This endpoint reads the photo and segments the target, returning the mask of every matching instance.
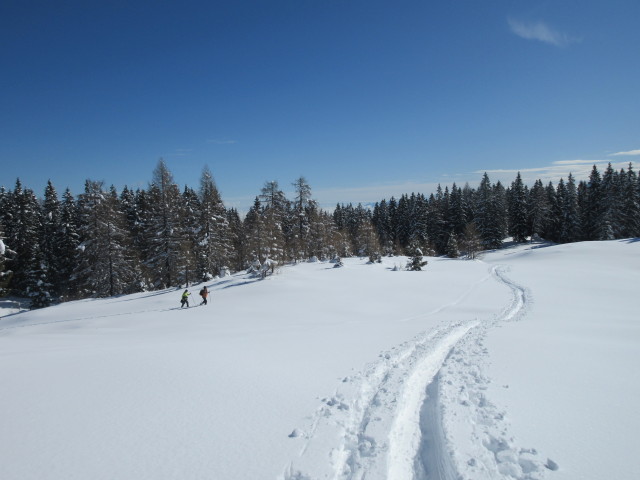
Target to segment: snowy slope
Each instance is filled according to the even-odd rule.
[[[628,460],[640,422],[633,409],[640,385],[630,368],[639,364],[640,330],[633,313],[640,268],[640,241],[577,244],[544,248],[528,245],[486,254],[482,261],[431,259],[424,272],[391,271],[402,259],[386,258],[383,264],[367,265],[364,259],[347,259],[342,269],[325,262],[283,267],[278,274],[260,282],[242,273],[210,282],[211,305],[179,309],[180,290],[147,293],[111,299],[73,302],[37,311],[5,315],[0,321],[0,479],[174,479],[249,478],[253,479],[566,478],[631,478]]]
[[[633,461],[639,450],[640,415],[636,400],[640,397],[640,315],[638,311],[638,298],[640,294],[640,241],[636,239],[610,242],[589,242],[521,252],[506,257],[499,255],[489,256],[488,262],[510,263],[508,277],[527,287],[531,297],[531,307],[522,321],[492,331],[487,343],[492,362],[488,372],[493,380],[487,394],[506,409],[514,433],[526,444],[540,447],[556,461],[561,468],[551,477],[557,479],[638,478],[638,469]]]

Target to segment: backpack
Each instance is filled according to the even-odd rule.
[[[205,294],[205,290],[204,288],[200,290],[199,294],[202,296]]]

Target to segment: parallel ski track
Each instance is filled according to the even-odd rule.
[[[484,335],[488,329],[500,323],[518,318],[526,308],[528,296],[525,289],[506,277],[503,266],[493,266],[489,275],[512,290],[512,300],[506,308],[493,319],[482,323],[476,320],[468,320],[423,333],[388,352],[383,352],[377,361],[371,364],[328,399],[323,399],[324,403],[315,414],[305,442],[300,452],[300,459],[290,463],[280,478],[286,480],[329,478],[336,480],[374,480],[378,479],[425,480],[455,480],[458,476],[446,446],[437,404],[427,402],[429,395],[434,396],[437,403],[438,375],[444,361],[461,339],[474,330],[483,330],[477,335]],[[340,441],[329,454],[331,465],[328,471],[304,464],[304,456],[316,437],[330,435],[336,424],[341,427]],[[427,444],[432,451],[425,456],[422,450]],[[423,466],[425,460],[436,465]]]

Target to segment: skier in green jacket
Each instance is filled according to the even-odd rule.
[[[190,293],[187,288],[185,290],[182,295],[181,300],[181,307],[182,309],[185,305],[185,303],[188,308],[189,306],[188,298],[190,294]]]

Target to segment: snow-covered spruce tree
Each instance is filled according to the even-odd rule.
[[[630,162],[628,168],[623,178],[623,195],[624,199],[622,207],[622,217],[623,221],[622,228],[622,234],[623,238],[636,237],[640,237],[640,182]]]
[[[57,289],[62,300],[66,300],[77,298],[78,294],[78,287],[72,280],[73,272],[76,266],[77,251],[80,244],[78,212],[75,199],[67,187],[63,195],[60,210],[60,229],[56,237],[56,241],[58,249],[57,267],[59,270],[56,275],[60,282]]]
[[[595,164],[590,174],[588,183],[587,183],[585,204],[582,214],[582,229],[585,240],[604,240],[607,236],[607,228],[605,222],[605,208],[603,204],[604,196],[602,189],[602,178]]]
[[[11,246],[15,254],[7,259],[7,268],[13,272],[9,288],[19,295],[27,296],[30,288],[34,286],[40,280],[33,277],[37,267],[39,245],[41,244],[42,220],[40,205],[33,191],[29,189],[23,189],[20,181],[18,178],[14,191],[7,197],[6,204],[9,211],[5,213],[5,235],[7,239],[6,243]]]
[[[445,186],[440,206],[440,209],[442,213],[444,225],[449,232],[453,231],[452,215],[451,210],[451,195],[449,191],[449,187]],[[447,236],[447,242],[448,240],[448,234]]]
[[[3,229],[2,222],[0,222],[0,297],[1,297],[7,294],[7,288],[10,281],[12,272],[6,269],[6,258],[13,253],[11,249],[5,244],[6,237],[4,235]]]
[[[247,260],[245,236],[243,223],[236,209],[231,208],[227,210],[227,218],[229,226],[229,240],[231,243],[231,256],[229,260],[231,269],[237,271],[244,269],[247,265]]]
[[[144,254],[143,253],[145,244],[144,239],[144,209],[143,205],[146,192],[139,189],[135,192],[125,186],[119,196],[119,209],[124,216],[129,239],[128,254],[135,262],[137,274],[139,278],[139,285],[142,290],[147,290],[150,284],[149,277],[143,263]]]
[[[393,247],[393,254],[400,254],[402,250],[399,239],[398,210],[398,203],[396,199],[392,196],[389,201],[388,209],[391,226],[391,240]]]
[[[259,198],[256,197],[252,206],[247,213],[243,222],[244,244],[245,255],[243,268],[247,268],[257,261],[260,265],[264,259],[261,254],[264,250],[265,235],[264,232],[265,230],[261,204]]]
[[[309,214],[310,229],[309,234],[309,250],[310,256],[314,256],[322,260],[330,260],[338,256],[338,246],[341,237],[331,215],[326,212],[321,210],[314,205]]]
[[[56,298],[60,295],[63,284],[66,279],[61,276],[62,272],[60,262],[62,258],[61,246],[60,242],[61,238],[61,205],[56,190],[51,181],[48,181],[45,191],[42,207],[43,214],[42,219],[42,235],[41,251],[46,272],[48,276],[42,279],[43,282],[50,285],[51,295]]]
[[[282,232],[284,240],[283,257],[283,261],[288,262],[293,261],[298,258],[296,237],[296,227],[298,220],[294,212],[294,207],[291,201],[286,201],[282,224]]]
[[[610,240],[616,238],[621,238],[621,233],[623,221],[622,216],[622,206],[621,183],[619,174],[613,170],[611,163],[609,163],[603,175],[601,184],[603,201],[603,213],[605,224],[605,239]]]
[[[4,186],[0,185],[0,228],[5,222],[5,217],[7,216],[8,212],[7,201],[8,203],[9,194]]]
[[[126,217],[121,205],[118,194],[114,186],[112,185],[106,198],[110,219],[108,237],[109,241],[108,250],[112,264],[112,269],[116,277],[114,284],[115,295],[120,293],[127,294],[146,290],[146,283],[138,250],[134,246],[131,232],[128,228]]]
[[[34,260],[31,264],[31,270],[26,273],[31,280],[30,284],[27,288],[27,296],[30,300],[30,309],[35,309],[44,308],[51,305],[53,301],[53,285],[49,282],[50,274],[49,267],[45,260],[45,256],[39,245],[35,245]]]
[[[310,215],[315,212],[316,208],[315,202],[312,200],[311,191],[311,187],[305,178],[302,176],[292,183],[295,194],[292,204],[292,215],[293,219],[292,232],[292,259],[296,261],[310,257],[309,241],[310,229]]]
[[[129,230],[133,233],[133,230],[140,219],[138,218],[136,204],[136,196],[135,192],[125,185],[122,190],[119,197],[120,207],[125,216]]]
[[[509,222],[509,233],[513,238],[515,242],[525,242],[527,238],[530,234],[527,215],[527,193],[521,178],[520,172],[518,172],[515,180],[511,185],[508,194]]]
[[[9,245],[8,233],[11,229],[11,225],[13,221],[14,199],[12,191],[7,191],[4,186],[0,186],[0,240],[2,240],[3,256],[3,275],[0,279],[0,295],[4,295],[10,292],[9,286],[13,273],[9,268],[11,256],[16,256],[15,250],[11,255]]]
[[[477,230],[474,222],[470,222],[465,226],[465,230],[463,238],[463,248],[467,259],[471,260],[476,259],[479,253],[482,249],[482,241],[480,236]]]
[[[207,274],[206,266],[201,255],[203,251],[201,217],[202,219],[201,204],[198,195],[193,189],[186,186],[182,194],[183,200],[183,212],[181,218],[182,221],[181,230],[184,236],[184,241],[182,245],[181,264],[181,282],[188,286],[195,281],[204,281],[212,278],[213,274]]]
[[[120,195],[119,200],[120,208],[125,217],[127,226],[132,242],[132,246],[136,251],[136,256],[142,259],[142,254],[144,242],[143,221],[145,209],[144,207],[146,191],[138,189],[136,192],[125,185]]]
[[[545,188],[541,180],[537,179],[535,182],[529,193],[527,205],[528,229],[531,233],[531,235],[543,235],[547,229],[546,225],[548,221],[549,213],[549,206],[547,201],[547,197],[545,192]]]
[[[125,209],[125,214],[128,219],[133,244],[141,261],[141,268],[145,281],[145,285],[152,289],[154,275],[150,270],[146,262],[150,255],[150,245],[147,231],[148,223],[152,216],[151,200],[148,190],[138,188],[135,193],[135,209],[131,218]]]
[[[490,249],[501,248],[504,235],[503,226],[504,224],[504,214],[503,210],[504,206],[500,199],[501,192],[496,186],[492,186],[486,171],[482,180],[476,195],[476,208],[475,225],[482,241],[483,249]]]
[[[626,207],[627,181],[627,172],[622,167],[615,175],[615,203],[614,210],[616,225],[616,238],[628,238],[629,236],[626,232],[626,215],[625,211]]]
[[[561,206],[565,195],[564,180],[562,182],[558,182],[558,188],[553,186],[553,182],[549,182],[545,188],[545,195],[548,208],[549,217],[545,223],[545,228],[541,233],[543,237],[554,242],[560,241],[560,233],[562,226],[560,219],[562,214]]]
[[[446,255],[451,258],[458,258],[460,255],[460,253],[456,234],[452,231],[450,234],[449,239],[447,244]]]
[[[267,181],[262,189],[259,197],[261,202],[262,231],[263,235],[262,246],[262,252],[260,252],[260,260],[262,264],[268,259],[280,263],[284,261],[285,241],[283,226],[288,206],[288,201],[283,193],[280,189],[277,181]]]
[[[440,185],[438,185],[436,191],[435,197],[429,197],[429,209],[432,216],[431,226],[427,233],[433,244],[437,254],[444,254],[447,248],[447,244],[451,227],[449,216],[450,209],[448,187],[443,191]],[[420,194],[418,198],[423,197]]]
[[[308,231],[306,235],[305,246],[307,257],[311,258],[315,257],[322,260],[328,259],[326,247],[332,242],[328,237],[329,233],[326,229],[326,225],[323,221],[323,212],[319,209],[315,201],[309,204],[305,214],[308,222]]]
[[[381,258],[381,250],[378,239],[378,236],[371,221],[362,222],[355,240],[357,242],[358,250],[362,256],[366,256],[374,262]]]
[[[494,197],[496,202],[497,216],[499,232],[498,234],[501,241],[508,235],[508,206],[507,204],[506,189],[499,180],[494,187]]]
[[[475,200],[476,196],[476,191],[469,186],[467,182],[462,189],[462,206],[464,210],[466,223],[463,228],[463,232],[467,224],[475,221],[476,213],[476,204]]]
[[[432,195],[428,201],[423,194],[412,195],[409,199],[409,208],[410,216],[413,218],[410,224],[410,229],[409,244],[413,241],[417,242],[418,246],[425,252],[432,249],[432,245],[431,238],[442,225],[442,218],[439,214],[437,206],[432,202],[433,198]]]
[[[353,210],[349,229],[353,250],[356,254],[363,257],[373,255],[377,256],[380,252],[380,248],[376,231],[371,219],[371,212],[360,204]]]
[[[349,235],[346,230],[337,230],[336,235],[335,245],[337,250],[336,255],[340,257],[350,257],[354,255],[352,248],[352,243]]]
[[[372,221],[377,232],[382,252],[382,254],[386,256],[393,255],[394,251],[393,233],[390,212],[387,201],[384,198],[383,200],[375,204],[372,216]]]
[[[570,174],[567,181],[564,195],[561,201],[561,205],[562,225],[560,233],[560,241],[565,243],[578,241],[581,237],[580,224],[577,189],[573,176]]]
[[[413,231],[409,198],[406,194],[401,196],[397,203],[397,207],[395,210],[395,219],[394,223],[396,236],[399,247],[404,250],[409,246],[410,238]]]
[[[555,191],[552,195],[551,191],[554,189],[550,181],[549,188],[549,203],[551,207],[550,212],[551,218],[548,223],[550,230],[547,234],[547,238],[555,242],[561,242],[561,235],[563,228],[563,214],[562,207],[565,201],[566,193],[566,187],[562,178],[561,178]]]
[[[180,285],[183,277],[183,256],[185,239],[182,229],[182,220],[183,200],[177,185],[165,162],[161,159],[153,173],[153,179],[147,195],[148,207],[144,221],[145,242],[147,251],[144,262],[154,287],[159,289]]]
[[[72,277],[78,288],[78,294],[82,297],[104,297],[127,293],[132,293],[141,289],[141,278],[136,259],[131,256],[131,243],[124,213],[120,210],[118,196],[113,186],[108,193],[104,191],[101,182],[86,180],[84,193],[78,198],[79,232],[81,243],[77,249],[76,266]]]
[[[198,244],[198,274],[201,280],[217,275],[222,267],[228,267],[233,256],[233,243],[231,237],[230,227],[226,209],[209,168],[205,167],[201,175],[199,195],[200,205],[200,217],[199,224],[200,232]]]
[[[450,199],[450,215],[449,222],[454,233],[458,236],[463,235],[465,227],[468,221],[467,218],[467,210],[465,207],[465,200],[461,189],[454,183],[451,190]]]
[[[426,266],[428,262],[424,258],[422,250],[415,241],[412,241],[409,246],[407,250],[407,255],[410,257],[406,268],[412,271],[421,271],[422,267]]]

